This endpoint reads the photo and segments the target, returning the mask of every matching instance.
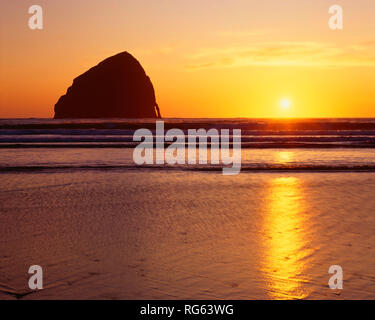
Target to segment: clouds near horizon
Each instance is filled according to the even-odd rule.
[[[332,43],[314,42],[301,42],[279,41],[277,42],[255,42],[248,46],[243,46],[220,48],[212,48],[202,49],[189,57],[190,62],[187,66],[188,69],[218,68],[229,67],[254,66],[266,66],[317,67],[375,67],[375,54],[368,49],[373,44],[371,42],[343,47]]]

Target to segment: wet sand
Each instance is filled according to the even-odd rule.
[[[375,196],[375,173],[242,173],[238,176],[228,177],[216,172],[193,172],[146,170],[112,170],[52,171],[32,173],[2,173],[0,189],[0,299],[283,299],[375,299]],[[42,265],[44,273],[44,290],[31,293],[27,286],[29,265]],[[339,264],[344,269],[344,290],[338,291],[328,289],[328,266]]]

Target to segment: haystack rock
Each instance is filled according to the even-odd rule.
[[[123,52],[106,59],[73,80],[72,86],[68,88],[67,93],[60,97],[54,108],[55,112],[54,119],[70,118],[161,118],[160,112],[156,102],[154,89],[151,81],[138,61],[131,54]]]

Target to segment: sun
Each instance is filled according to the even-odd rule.
[[[280,107],[284,110],[286,110],[290,108],[291,106],[291,101],[289,99],[285,98],[286,99],[282,99],[280,102]]]

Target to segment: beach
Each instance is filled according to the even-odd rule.
[[[375,187],[375,149],[368,147],[280,148],[242,148],[242,172],[233,176],[223,176],[220,167],[210,165],[138,166],[133,163],[131,147],[97,146],[98,141],[86,142],[89,146],[81,147],[82,142],[67,142],[71,136],[87,135],[111,138],[106,129],[88,129],[52,128],[62,136],[51,138],[51,132],[32,132],[33,138],[41,141],[24,141],[28,146],[19,145],[20,135],[26,134],[19,127],[11,129],[3,127],[0,160],[0,299],[375,299],[375,224],[373,191]],[[33,291],[28,288],[28,270],[31,265],[40,265],[43,269],[43,290]],[[344,290],[331,290],[327,284],[331,276],[328,271],[333,264],[343,268]],[[363,144],[367,139],[357,132]],[[343,137],[335,132],[329,136]],[[60,146],[50,146],[51,140]]]
[[[375,300],[375,1],[366,0],[329,2],[321,0],[220,1],[216,0],[166,1],[69,0],[32,3],[25,1],[1,1],[0,48],[0,300],[9,305],[13,315],[28,308],[14,308],[14,300],[65,300],[56,307],[56,314],[73,313],[68,300],[95,300],[82,305],[86,318],[90,312],[105,317],[111,312],[133,319],[144,318],[222,318],[249,319],[258,307],[264,311],[277,312],[287,304],[295,314],[323,314],[312,300]],[[121,304],[106,301],[102,311],[100,300],[122,300]],[[280,303],[276,300],[299,300],[294,304]],[[53,314],[36,306],[35,312]],[[337,306],[331,308],[337,318]]]
[[[243,173],[234,177],[226,177],[216,173],[188,172],[161,172],[152,169],[135,171],[110,171],[92,170],[72,172],[18,173],[2,174],[0,229],[1,274],[0,285],[1,299],[23,298],[28,299],[295,299],[373,299],[375,290],[375,234],[373,190],[375,186],[375,174],[361,173]],[[27,294],[28,267],[34,263],[44,267],[44,290]],[[328,288],[328,267],[336,264],[343,266],[345,288],[340,292]]]

